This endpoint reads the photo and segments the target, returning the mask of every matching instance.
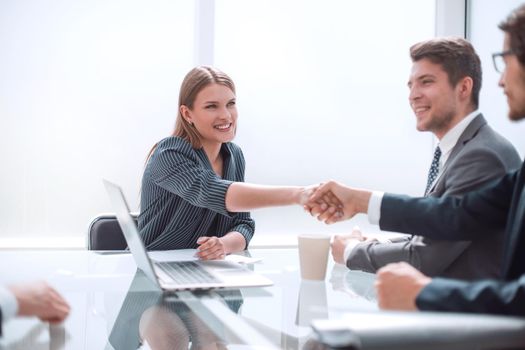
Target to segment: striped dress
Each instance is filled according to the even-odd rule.
[[[141,210],[138,220],[139,229],[146,248],[152,250],[162,250],[192,248],[197,248],[196,240],[203,236],[214,236],[221,237],[234,230],[242,234],[248,244],[254,234],[255,224],[248,213],[229,213],[225,206],[225,196],[230,183],[244,181],[245,162],[241,149],[233,143],[223,143],[221,150],[223,161],[223,178],[219,177],[214,171],[203,149],[195,149],[184,139],[177,137],[168,137],[159,142],[147,165],[142,179]]]

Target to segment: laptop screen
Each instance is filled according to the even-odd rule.
[[[138,230],[132,217],[131,217],[127,203],[120,187],[119,186],[104,179],[103,181],[109,196],[112,205],[116,213],[117,218],[122,230],[127,243],[137,265],[156,285],[159,285],[150,260],[139,234]]]

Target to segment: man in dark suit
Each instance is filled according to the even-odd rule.
[[[494,131],[487,123],[478,109],[479,93],[482,83],[481,62],[472,45],[462,38],[438,38],[417,43],[410,48],[410,54],[413,64],[408,84],[410,92],[409,101],[416,117],[418,131],[431,131],[439,141],[429,175],[425,196],[440,197],[450,195],[458,196],[471,191],[520,167],[521,163],[519,156],[512,144]],[[367,238],[357,233],[347,236],[335,236],[332,245],[332,254],[336,262],[346,264],[350,269],[374,272],[391,262],[406,261],[427,275],[467,279],[499,277],[503,236],[503,228],[499,233],[472,241],[435,240],[416,235],[395,238],[385,242]]]
[[[11,285],[6,288],[0,286],[0,335],[2,335],[2,322],[16,315],[21,316],[36,316],[43,321],[54,323],[62,322],[66,318],[69,313],[70,308],[67,303],[57,291],[44,282],[35,282],[31,283]]]
[[[463,197],[419,198],[370,192],[365,190],[350,188],[332,181],[322,186],[310,199],[307,208],[321,220],[331,223],[350,218],[358,213],[367,213],[369,204],[374,201],[380,201],[380,215],[379,224],[382,229],[404,232],[417,232],[426,237],[443,239],[474,240],[493,233],[500,228],[505,229],[505,239],[501,278],[470,282],[441,278],[429,278],[406,263],[391,264],[379,270],[376,284],[379,306],[385,309],[454,311],[525,316],[525,257],[522,253],[525,249],[525,165],[521,169],[511,172],[485,188],[469,193]],[[502,74],[499,84],[504,90],[509,108],[509,118],[516,121],[525,118],[525,5],[521,5],[499,26],[505,33],[504,48],[502,52],[493,55],[496,67]],[[320,199],[341,204],[329,207],[317,204]]]

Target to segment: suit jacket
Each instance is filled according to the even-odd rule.
[[[397,238],[390,243],[368,242],[357,245],[350,254],[346,263],[349,268],[372,272],[391,262],[406,261],[427,275],[469,279],[499,276],[503,238],[503,228],[496,234],[472,241],[453,241],[438,239],[432,239],[420,236]],[[428,195],[435,197],[454,195],[458,196],[476,189],[493,180],[501,177],[508,172],[519,168],[521,164],[519,156],[512,144],[494,131],[481,114],[472,120],[459,138],[450,155]]]
[[[502,271],[502,278],[467,282],[441,278],[436,278],[421,291],[416,300],[417,306],[423,310],[474,312],[525,316],[525,242],[525,194],[523,190],[525,183],[525,165],[519,170],[508,174],[487,187],[468,194],[461,198],[453,197],[431,198],[412,198],[387,194],[382,199],[380,225],[382,229],[404,232],[416,231],[425,236],[432,238],[466,240],[476,240],[486,236],[494,235],[497,230],[504,228],[504,245]]]

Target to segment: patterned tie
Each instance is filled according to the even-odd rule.
[[[434,155],[428,175],[427,185],[425,191],[425,196],[427,195],[435,179],[436,179],[439,172],[439,162],[441,155],[441,150],[438,145],[435,150]]]

